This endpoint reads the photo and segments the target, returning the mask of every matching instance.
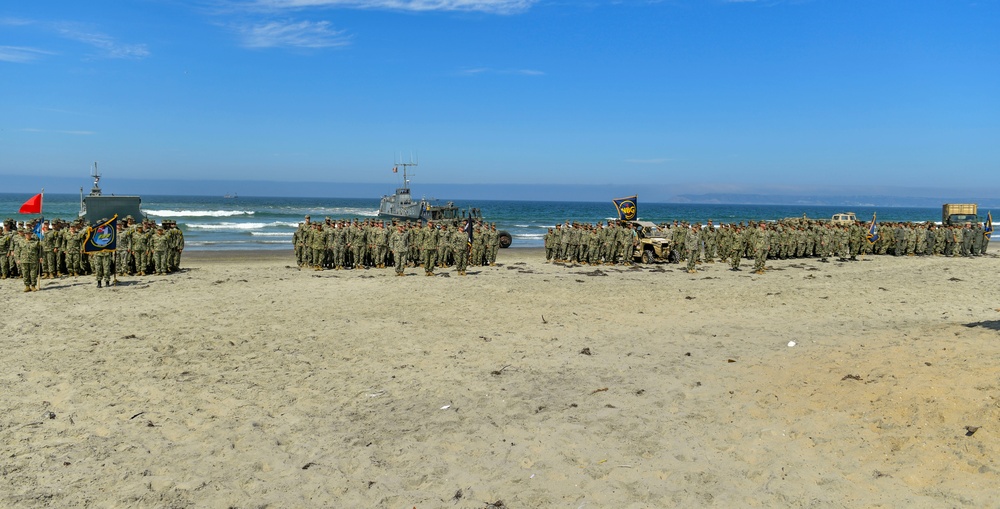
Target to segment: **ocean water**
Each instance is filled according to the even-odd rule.
[[[292,234],[307,213],[314,221],[322,221],[326,216],[333,219],[376,218],[380,199],[245,197],[231,198],[200,196],[142,196],[142,210],[153,220],[173,219],[185,233],[186,250],[292,249]],[[591,223],[617,218],[616,212],[610,198],[607,202],[552,202],[500,200],[472,201],[454,200],[460,208],[479,207],[486,219],[512,234],[514,247],[543,247],[543,236],[549,227],[567,220]],[[775,220],[788,217],[828,218],[837,212],[846,212],[842,207],[780,205],[692,204],[645,203],[640,200],[638,204],[639,219],[657,223],[679,220],[704,223],[711,218],[716,224],[757,220]],[[874,212],[880,221],[940,222],[940,208],[860,207],[853,210],[862,221],[870,221]],[[80,195],[47,194],[44,201],[43,215],[48,218],[75,219],[80,208]],[[0,218],[27,219],[16,213],[31,194],[0,194]]]

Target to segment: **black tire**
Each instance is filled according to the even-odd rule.
[[[641,258],[643,263],[648,264],[653,264],[655,261],[655,256],[653,250],[644,250]]]
[[[507,248],[511,246],[512,242],[512,235],[505,231],[498,231],[499,242],[500,248]]]

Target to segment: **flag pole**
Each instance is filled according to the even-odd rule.
[[[36,276],[36,287],[39,291],[40,289],[44,267],[44,247],[42,248],[43,255],[42,259],[39,260],[38,269]],[[39,222],[39,232],[44,222],[44,187],[41,188],[39,204],[39,215],[40,213]],[[41,245],[41,239],[39,236],[39,242]]]
[[[39,219],[44,225],[44,188],[45,187],[41,188],[40,197],[39,209],[40,219]],[[42,278],[43,271],[44,267],[44,255],[42,260],[40,260],[38,272],[36,282],[36,288],[40,289]],[[40,244],[42,239],[39,239]]]

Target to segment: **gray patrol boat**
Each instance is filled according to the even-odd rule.
[[[80,190],[80,209],[79,216],[89,224],[94,224],[103,219],[108,220],[117,214],[119,219],[124,220],[128,216],[132,216],[138,223],[146,218],[140,207],[141,201],[140,196],[121,196],[115,195],[107,196],[103,194],[99,184],[101,176],[98,172],[96,161],[91,176],[95,180],[89,195],[84,196],[82,186]]]
[[[430,200],[423,198],[414,201],[409,187],[408,168],[418,163],[399,163],[394,166],[394,173],[401,166],[403,171],[403,186],[396,188],[394,195],[383,195],[380,202],[378,217],[411,221],[426,222],[428,221],[457,224],[471,217],[475,221],[483,221],[480,209],[472,207],[465,209],[461,209],[450,200],[441,206],[434,198]],[[500,247],[506,248],[512,244],[512,236],[506,231],[498,231]]]

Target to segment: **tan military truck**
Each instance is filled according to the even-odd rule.
[[[811,222],[827,223],[827,222],[838,225],[847,225],[854,224],[857,220],[856,214],[853,212],[843,212],[834,214],[830,219],[821,218],[817,219],[810,219],[804,214],[800,217],[790,217],[779,220],[780,223],[797,224],[807,224]]]
[[[942,225],[963,225],[967,223],[978,223],[977,208],[977,204],[944,204],[942,210]]]
[[[660,261],[670,262],[675,261],[676,255],[672,250],[672,240],[666,231],[661,229],[653,223],[648,221],[632,221],[628,223],[637,233],[638,241],[633,253],[633,260],[648,264]]]
[[[838,213],[833,215],[830,221],[832,224],[839,225],[849,225],[857,223],[857,218],[854,212],[844,212],[842,213]]]

